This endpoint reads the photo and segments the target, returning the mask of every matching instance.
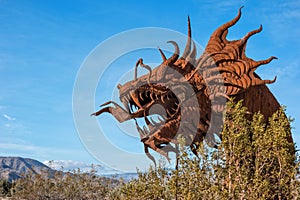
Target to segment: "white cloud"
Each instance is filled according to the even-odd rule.
[[[117,171],[112,169],[107,168],[101,165],[97,165],[90,163],[86,163],[81,161],[67,160],[55,160],[49,161],[47,160],[43,162],[43,163],[53,169],[58,170],[71,171],[75,170],[80,169],[81,172],[90,172],[92,169],[92,164],[95,171],[99,174],[105,175],[103,174],[114,174],[121,173]]]
[[[44,161],[43,163],[53,169],[57,170],[61,170],[62,168],[67,171],[70,170],[74,170],[80,168],[80,169],[85,171],[85,169],[89,169],[88,172],[91,168],[91,164],[84,163],[84,162],[69,160],[54,160],[52,161]]]
[[[6,114],[3,114],[3,117],[9,121],[15,121],[17,119],[13,117]]]

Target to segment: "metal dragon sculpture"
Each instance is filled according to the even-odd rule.
[[[118,85],[120,99],[125,108],[112,101],[106,102],[101,106],[106,106],[91,115],[97,116],[105,112],[112,114],[120,123],[131,119],[144,118],[147,126],[141,129],[136,121],[137,128],[144,146],[146,155],[155,163],[153,156],[149,154],[149,147],[164,156],[169,160],[168,153],[178,151],[172,144],[178,144],[178,135],[182,135],[186,140],[186,144],[190,146],[192,151],[197,155],[196,148],[205,138],[212,147],[216,144],[214,134],[220,136],[226,100],[233,96],[236,102],[243,99],[243,104],[247,107],[250,114],[260,111],[264,116],[266,120],[281,107],[266,85],[276,82],[276,77],[272,80],[263,80],[254,72],[258,67],[269,63],[277,57],[273,56],[265,60],[256,61],[246,56],[245,51],[248,39],[253,35],[262,31],[262,26],[248,33],[242,39],[230,41],[226,39],[229,28],[238,22],[241,16],[241,6],[236,17],[218,28],[211,36],[203,54],[198,58],[195,44],[191,38],[191,30],[190,21],[188,17],[188,37],[186,46],[181,56],[177,42],[169,41],[175,47],[175,51],[171,57],[167,58],[161,49],[158,49],[164,61],[153,70],[140,59],[136,63],[134,79],[122,85]],[[137,70],[139,66],[146,68],[150,73],[137,78]],[[151,119],[152,113],[161,116],[158,122]],[[155,106],[160,109],[153,109]]]

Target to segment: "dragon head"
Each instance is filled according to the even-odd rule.
[[[140,134],[141,141],[144,145],[146,155],[155,163],[154,157],[149,154],[148,148],[150,148],[166,157],[169,161],[168,152],[178,152],[171,144],[178,144],[178,133],[184,136],[186,142],[195,154],[198,145],[205,137],[212,146],[215,145],[214,134],[220,135],[221,128],[223,120],[223,113],[226,100],[232,97],[237,97],[241,94],[246,92],[253,86],[259,86],[266,87],[265,84],[273,83],[277,79],[271,80],[261,80],[254,71],[261,65],[268,63],[276,57],[271,57],[267,60],[255,61],[249,58],[245,54],[246,41],[253,35],[263,30],[261,25],[259,29],[251,31],[240,40],[228,41],[226,37],[229,28],[235,24],[240,18],[241,14],[241,7],[238,14],[235,18],[221,26],[213,33],[207,45],[203,54],[197,59],[196,57],[197,52],[195,43],[191,40],[191,31],[190,20],[188,17],[188,37],[185,49],[181,55],[177,43],[173,41],[168,41],[176,47],[173,55],[169,58],[166,57],[161,49],[158,49],[162,57],[163,62],[152,70],[149,66],[143,63],[143,59],[138,60],[135,67],[134,79],[122,85],[118,85],[120,100],[124,106],[123,107],[112,101],[106,102],[101,106],[106,106],[91,115],[97,116],[105,112],[111,113],[120,123],[131,119],[135,120],[137,129]],[[143,76],[137,77],[138,67],[146,68],[149,72]],[[147,126],[141,127],[138,125],[137,118],[143,118]],[[156,120],[152,119],[152,115],[160,116]],[[107,106],[111,104],[115,106]]]

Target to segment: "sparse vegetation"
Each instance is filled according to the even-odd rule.
[[[48,199],[63,200],[67,199],[78,200],[104,199],[107,194],[114,187],[119,184],[121,180],[111,179],[112,178],[99,177],[93,170],[88,173],[81,172],[79,168],[77,171],[69,172],[65,173],[60,171],[56,172],[53,177],[49,177],[44,175],[36,175],[28,174],[23,178],[16,181],[14,185],[13,191],[13,195],[14,199],[30,199],[41,200]]]
[[[150,168],[148,172],[138,172],[138,178],[125,183],[121,181],[96,176],[95,171],[88,173],[83,173],[79,170],[72,173],[57,172],[52,179],[41,175],[26,175],[25,179],[20,179],[11,185],[9,189],[1,190],[2,194],[11,194],[16,199],[111,199],[115,200],[162,199],[180,199],[184,200],[207,199],[268,199],[273,200],[300,199],[300,180],[296,178],[299,173],[299,162],[295,153],[295,147],[287,139],[290,133],[290,122],[285,116],[283,108],[275,113],[269,120],[268,124],[264,123],[262,114],[256,113],[251,121],[245,117],[246,109],[242,107],[241,102],[235,104],[230,101],[227,105],[227,113],[222,134],[222,142],[217,149],[212,149],[203,144],[198,149],[199,157],[195,157],[188,148],[181,145],[178,170],[165,169],[163,163],[156,169]],[[3,189],[5,184],[1,182]]]
[[[0,179],[0,197],[7,197],[11,196],[11,191],[13,184],[10,182],[6,180],[2,179]]]

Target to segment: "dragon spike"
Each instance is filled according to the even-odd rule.
[[[240,42],[239,46],[241,46],[241,55],[243,59],[247,59],[246,54],[245,56],[246,46],[247,42],[250,37],[262,31],[263,28],[261,24],[259,28],[249,32],[241,39],[240,38],[239,44]]]
[[[151,85],[150,80],[150,79],[152,75],[152,70],[150,66],[146,65],[143,63],[143,59],[141,57],[137,62],[135,68],[134,76],[134,80],[137,80],[137,69],[139,65],[142,67],[146,68],[149,72],[148,80],[146,81],[148,81],[148,85]]]
[[[190,52],[191,48],[191,27],[190,22],[190,18],[188,15],[188,34],[187,43],[184,51],[182,55],[182,58],[186,59]]]
[[[168,41],[168,43],[172,43],[175,47],[175,51],[173,55],[162,63],[166,64],[165,65],[173,64],[178,58],[179,57],[179,53],[180,53],[178,44],[174,41]]]
[[[242,44],[245,44],[247,41],[251,36],[256,34],[262,31],[263,28],[261,24],[259,28],[249,32],[240,40]]]
[[[273,80],[262,80],[257,78],[253,79],[253,81],[251,85],[254,86],[258,85],[271,84],[275,82],[277,78],[277,76],[275,76]]]
[[[163,60],[164,61],[168,60],[167,59],[165,55],[162,50],[158,47],[158,49],[160,53]]]
[[[223,36],[224,31],[225,31],[232,26],[237,23],[238,19],[239,20],[241,16],[241,11],[243,7],[243,6],[239,8],[238,14],[235,18],[219,27],[217,30],[216,29],[214,33],[213,33],[211,38],[215,37],[220,38]]]
[[[277,59],[277,57],[273,56],[271,56],[271,57],[265,60],[258,61],[254,61],[254,63],[252,67],[251,68],[251,69],[255,69],[261,65],[264,65],[270,63],[273,59]]]
[[[193,65],[194,65],[194,62],[196,58],[197,51],[196,46],[194,41],[193,44],[193,48],[192,52],[188,55],[187,60],[189,62]]]
[[[139,59],[136,64],[135,67],[134,76],[134,80],[137,80],[137,69],[139,65],[141,59]]]
[[[228,41],[227,40],[226,38],[228,33],[228,29],[226,29],[221,36],[221,40],[224,42]]]

